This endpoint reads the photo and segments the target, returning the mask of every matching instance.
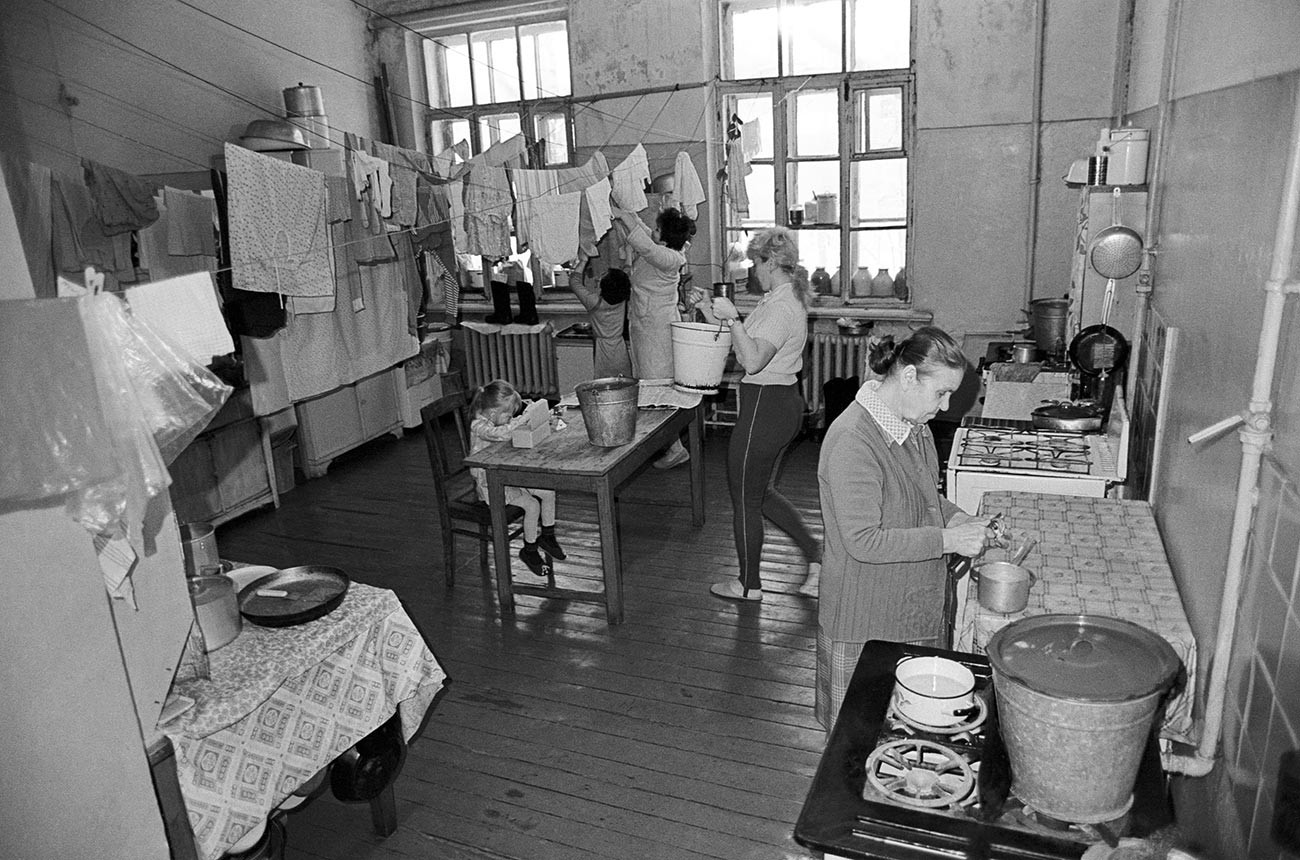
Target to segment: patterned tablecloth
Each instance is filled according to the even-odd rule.
[[[201,858],[217,858],[323,767],[399,711],[405,738],[412,737],[446,676],[394,592],[353,582],[342,604],[324,618],[292,627],[266,628],[246,622],[238,639],[210,655],[210,679],[174,682],[167,705],[194,700],[188,710],[158,727],[173,743],[178,780]]]
[[[1021,613],[1005,614],[985,610],[977,601],[977,584],[967,579],[968,597],[957,621],[955,649],[982,653],[993,634],[1010,622],[1026,616],[1053,613],[1102,615],[1133,621],[1165,637],[1185,666],[1184,688],[1168,702],[1161,737],[1194,743],[1192,711],[1196,670],[1196,645],[1148,502],[1000,491],[984,493],[980,509],[981,515],[1001,514],[1014,543],[1011,550],[989,550],[985,560],[1005,560],[1024,535],[1033,535],[1040,541],[1024,564],[1038,575],[1038,582],[1031,588],[1028,606]]]

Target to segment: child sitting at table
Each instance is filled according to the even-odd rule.
[[[566,555],[555,538],[556,495],[554,490],[505,486],[504,494],[506,505],[516,505],[524,510],[523,529],[525,544],[518,557],[537,576],[546,576],[540,549],[556,559],[565,559]],[[523,399],[508,381],[497,379],[479,389],[471,403],[471,453],[477,452],[491,443],[510,440],[512,433],[522,423]],[[488,502],[486,473],[483,468],[471,468],[479,498]]]

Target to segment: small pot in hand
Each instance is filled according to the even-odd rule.
[[[1036,576],[1028,569],[1020,565],[1005,561],[993,561],[976,565],[971,574],[978,584],[978,601],[985,609],[1005,614],[1020,612],[1026,608],[1030,589],[1036,580]]]

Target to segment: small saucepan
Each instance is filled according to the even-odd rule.
[[[1022,364],[1026,364],[1035,362],[1039,360],[1040,356],[1039,350],[1036,344],[1031,342],[1016,342],[1011,345],[1011,355],[1013,363]]]
[[[1022,611],[1027,606],[1029,590],[1036,581],[1035,573],[1022,566],[1005,561],[993,561],[975,565],[971,575],[978,584],[978,600],[981,606],[991,611],[1007,614]]]

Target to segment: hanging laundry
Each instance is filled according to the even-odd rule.
[[[458,279],[449,271],[437,254],[426,252],[424,258],[431,286],[431,292],[435,298],[441,295],[444,306],[444,312],[447,319],[453,321],[458,318],[459,312],[460,285]]]
[[[133,175],[87,159],[82,159],[85,182],[95,202],[96,211],[105,234],[111,236],[145,227],[157,220],[158,214],[153,198],[158,189],[158,185]]]
[[[513,203],[506,169],[477,164],[466,178],[465,206],[467,243],[465,249],[470,253],[503,258],[511,253],[509,217]]]
[[[94,211],[94,203],[89,191],[80,178],[51,172],[51,247],[56,271],[72,275],[79,283],[86,267],[91,266],[110,274],[133,268],[130,251],[130,234],[124,232],[111,237],[104,233],[101,221]],[[106,289],[112,290],[116,284],[115,277]]]
[[[522,135],[515,136],[491,145],[481,153],[472,157],[466,157],[467,163],[471,169],[478,166],[521,168],[526,164],[527,143]]]
[[[217,213],[215,199],[204,195],[168,187],[163,189],[164,201],[169,214],[167,228],[167,252],[175,256],[217,256],[215,226]]]
[[[224,148],[228,179],[228,222],[233,286],[238,289],[302,296],[330,295],[335,289],[329,261],[329,246],[324,175],[318,171],[286,163],[228,143]]]
[[[603,154],[598,152],[584,164],[571,168],[539,170],[511,170],[510,175],[515,187],[516,213],[516,236],[522,242],[530,241],[531,224],[536,216],[532,207],[532,201],[540,196],[579,191],[584,191],[600,181],[608,185],[608,167]],[[586,232],[593,232],[593,227],[589,222]],[[605,205],[608,209],[608,192],[605,193]]]
[[[641,144],[637,144],[627,158],[613,169],[610,177],[614,202],[625,210],[639,212],[647,206],[644,189],[650,178],[647,154]]]
[[[674,169],[674,195],[678,205],[683,213],[693,219],[698,218],[698,205],[706,201],[704,190],[689,154],[683,150],[677,154]]]
[[[360,151],[350,150],[348,154],[356,197],[367,202],[369,206],[381,219],[387,218],[392,214],[391,203],[392,183],[387,162]]]
[[[388,162],[392,184],[391,201],[392,219],[399,227],[410,227],[416,223],[417,210],[416,189],[417,176],[420,171],[430,172],[429,160],[425,154],[376,141],[372,141],[370,145],[373,155]]]
[[[538,259],[544,263],[555,265],[567,262],[577,256],[579,229],[579,210],[585,193],[578,191],[562,194],[542,196],[532,201],[533,219],[529,236],[529,246]]]
[[[468,234],[466,228],[466,214],[464,200],[464,180],[457,179],[451,182],[446,186],[454,252],[458,254],[470,254]]]
[[[584,192],[589,213],[591,225],[593,229],[594,241],[599,241],[611,227],[612,213],[610,205],[610,196],[613,188],[607,177],[586,188]]]

